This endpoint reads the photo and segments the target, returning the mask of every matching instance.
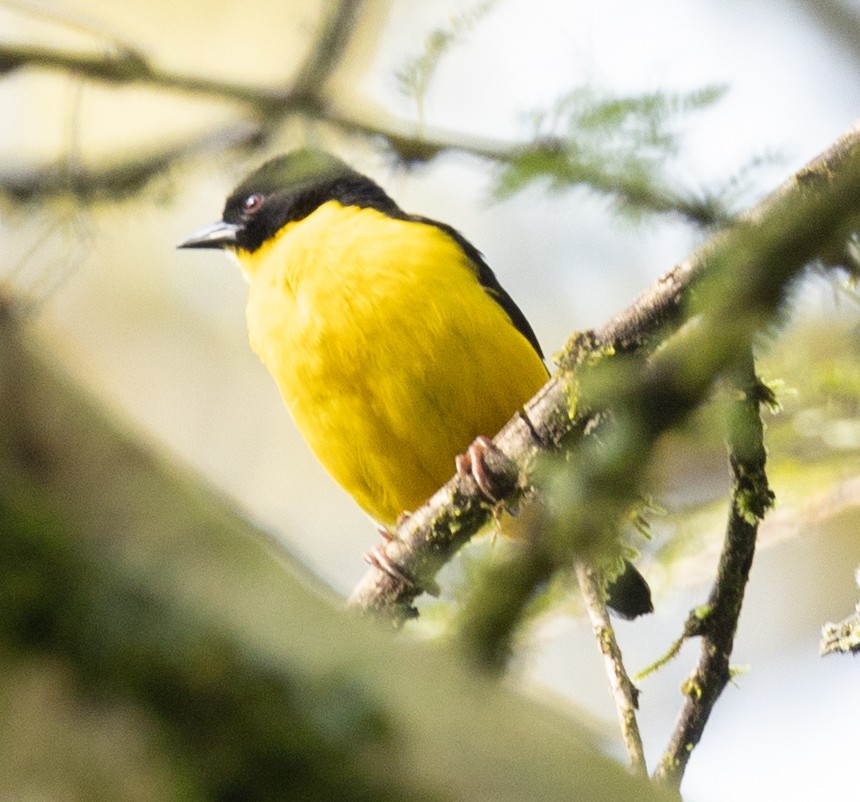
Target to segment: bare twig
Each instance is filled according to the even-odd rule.
[[[339,0],[335,8],[329,11],[325,22],[304,63],[298,71],[296,79],[293,83],[291,92],[294,97],[320,98],[326,82],[342,59],[360,13],[365,4],[363,0]]]
[[[655,772],[655,778],[676,788],[680,786],[687,763],[704,730],[714,705],[731,677],[730,659],[745,590],[754,555],[758,525],[773,500],[765,473],[766,455],[763,440],[763,426],[760,413],[761,387],[756,378],[751,353],[747,352],[741,368],[743,396],[735,402],[729,436],[729,448],[733,479],[732,500],[725,541],[716,578],[707,605],[692,612],[685,626],[685,637],[701,636],[701,656],[696,669],[683,685],[686,701],[679,715],[669,744]]]
[[[39,46],[6,44],[0,45],[0,75],[28,66],[71,73],[92,80],[111,83],[144,83],[164,89],[178,91],[246,104],[265,114],[276,113],[285,114],[296,105],[307,104],[312,94],[311,105],[318,106],[323,85],[342,57],[351,32],[363,4],[360,0],[339,0],[336,7],[329,12],[304,64],[299,69],[291,90],[261,88],[239,83],[180,73],[155,66],[138,51],[124,46],[115,52],[96,55]]]
[[[249,108],[254,120],[226,126],[214,132],[163,148],[147,156],[130,158],[98,170],[52,166],[0,176],[0,190],[18,202],[68,194],[84,200],[123,197],[137,191],[176,162],[216,149],[243,147],[262,142],[273,121],[287,118],[296,112],[325,117],[324,84],[341,60],[363,3],[359,0],[340,0],[329,13],[305,61],[297,72],[291,89],[257,87],[166,70],[152,64],[137,50],[122,46],[114,52],[95,55],[44,47],[0,44],[0,75],[26,67],[61,71],[96,81],[124,84],[135,83],[241,104]]]
[[[17,171],[6,175],[0,174],[0,191],[17,202],[24,203],[72,194],[82,202],[122,199],[134,195],[181,160],[223,150],[246,148],[260,143],[263,131],[258,127],[243,123],[238,123],[176,145],[166,147],[154,153],[95,168],[59,164],[32,171]]]
[[[412,121],[397,120],[377,110],[354,116],[339,110],[325,91],[325,84],[342,58],[363,4],[360,0],[341,0],[330,12],[290,88],[259,87],[167,70],[152,63],[139,51],[119,41],[113,51],[96,55],[40,46],[0,44],[0,75],[24,68],[60,71],[90,80],[115,84],[143,84],[169,91],[180,92],[239,105],[257,129],[258,142],[276,125],[296,115],[317,119],[350,134],[381,140],[405,164],[429,161],[445,151],[454,150],[484,158],[503,165],[524,156],[550,157],[566,146],[560,137],[542,136],[531,142],[511,142],[421,126]],[[647,185],[621,171],[611,169],[598,162],[582,160],[570,181],[619,200],[632,207],[663,214],[679,214],[696,224],[711,224],[718,216],[714,202]],[[65,184],[56,181],[53,169],[37,169],[13,178],[0,175],[0,189],[16,199],[74,193],[77,186],[94,186],[100,178],[135,173],[137,187],[144,176],[152,178],[168,165],[199,152],[193,139],[181,145],[162,150],[145,160],[136,158],[115,165],[106,177],[104,171],[94,176],[83,174]],[[94,193],[101,197],[126,194],[126,183],[107,181]],[[144,160],[148,171],[140,170]]]
[[[631,382],[620,382],[601,399],[631,397],[645,386],[652,411],[681,414],[697,401],[690,387],[676,387],[679,376],[697,380],[702,395],[730,357],[779,304],[786,281],[842,231],[844,219],[860,210],[860,125],[856,126],[756,207],[740,217],[737,225],[720,233],[668,273],[625,310],[591,336],[591,345],[598,350],[634,351],[650,344],[658,335],[678,326],[683,317],[702,311],[709,315],[711,323],[692,332],[675,352],[664,352],[656,363]],[[396,538],[383,546],[390,561],[414,581],[406,583],[376,568],[370,569],[349,598],[351,606],[387,614],[398,620],[413,614],[412,603],[442,565],[491,517],[475,487],[455,477],[397,529]],[[554,376],[525,407],[525,415],[517,414],[493,440],[501,452],[524,470],[539,454],[573,438],[585,423],[582,416],[571,413],[571,374],[563,371]],[[719,277],[729,284],[708,310],[683,309],[691,287],[699,283],[713,265],[720,265]],[[511,485],[506,501],[517,502],[529,477],[525,475]],[[591,478],[598,479],[594,462]],[[669,416],[659,426],[670,425]],[[729,279],[726,266],[734,268]]]
[[[647,776],[647,769],[642,742],[636,717],[638,706],[638,690],[631,681],[624,668],[622,655],[616,639],[606,606],[603,583],[593,567],[579,559],[575,564],[575,571],[597,642],[602,653],[609,682],[630,764],[635,774]]]
[[[279,550],[226,498],[206,482],[134,437],[63,369],[61,355],[20,319],[16,301],[7,301],[0,286],[0,650],[4,755],[9,753],[10,721],[32,764],[53,762],[59,749],[74,768],[54,775],[76,787],[98,789],[77,798],[127,799],[127,760],[107,770],[117,754],[100,743],[106,734],[134,732],[144,720],[150,747],[136,765],[133,797],[226,800],[446,800],[640,802],[666,800],[662,790],[630,776],[594,748],[587,728],[570,716],[467,673],[440,649],[398,642],[338,611],[335,596],[295,558]],[[3,761],[1,798],[32,798],[33,775]],[[54,708],[88,713],[92,729],[45,727],[57,720]],[[31,691],[11,701],[40,676],[55,690],[33,716]],[[27,714],[10,718],[10,704]]]

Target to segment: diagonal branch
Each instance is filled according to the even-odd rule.
[[[691,332],[676,350],[661,353],[659,360],[639,376],[620,378],[613,387],[605,383],[600,394],[605,405],[607,398],[647,399],[655,411],[667,411],[666,420],[649,422],[649,440],[695,406],[733,355],[778,308],[786,283],[834,239],[844,235],[845,221],[860,211],[860,123],[753,209],[741,216],[736,225],[721,232],[660,279],[633,304],[592,335],[570,344],[564,366],[494,439],[496,447],[520,468],[521,476],[510,483],[505,500],[511,505],[519,501],[529,484],[527,469],[541,452],[578,442],[588,415],[571,413],[572,385],[582,377],[571,351],[646,351],[660,337],[697,312],[707,313],[709,324]],[[491,516],[473,482],[455,477],[397,529],[396,538],[383,546],[387,559],[413,582],[406,582],[371,567],[350,596],[349,606],[384,614],[399,622],[415,614],[413,602],[424,588],[432,587],[437,571]],[[685,308],[691,289],[707,278],[728,284],[720,293],[710,293],[706,309]],[[538,584],[553,567],[536,556],[531,562],[538,567],[521,591],[523,605],[527,602],[528,587]],[[589,483],[603,498],[597,462],[588,467]],[[678,375],[696,382],[696,389],[676,386]],[[636,489],[625,487],[625,496]]]
[[[327,80],[337,67],[344,55],[362,8],[365,4],[363,0],[338,0],[336,7],[329,12],[324,24],[316,39],[305,62],[299,69],[290,93],[295,97],[319,98]]]

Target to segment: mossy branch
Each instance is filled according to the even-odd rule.
[[[663,276],[634,303],[587,338],[585,348],[617,352],[620,358],[601,360],[596,369],[583,367],[558,372],[494,439],[496,446],[521,472],[509,485],[506,503],[516,505],[531,482],[527,471],[542,453],[563,447],[573,452],[571,483],[585,500],[607,499],[599,520],[580,519],[582,505],[572,505],[580,540],[600,541],[621,516],[635,496],[654,439],[697,407],[717,378],[779,310],[789,281],[808,263],[846,233],[846,227],[860,212],[860,127],[856,126],[759,204]],[[414,614],[413,600],[432,584],[438,569],[492,517],[472,481],[455,477],[396,530],[396,537],[384,546],[388,559],[413,581],[406,583],[375,568],[371,568],[350,596],[349,605],[387,615],[396,623]],[[583,446],[581,435],[588,421],[587,410],[610,408],[630,437],[613,451],[576,454]],[[529,580],[518,586],[519,600],[509,599],[509,621],[517,622],[516,608],[525,605],[532,590],[560,563],[570,566],[574,553],[528,556]],[[668,334],[696,316],[698,324],[669,340]],[[578,408],[572,415],[570,386],[575,382],[579,388]],[[654,344],[665,340],[668,344],[658,356],[644,360]],[[618,512],[615,520],[607,520],[606,509]],[[581,336],[574,346],[584,348]]]
[[[755,374],[752,353],[748,349],[736,370],[736,382],[742,395],[733,405],[729,430],[729,451],[733,480],[731,504],[725,540],[714,584],[706,606],[692,611],[685,626],[684,637],[701,637],[701,655],[697,667],[682,687],[686,700],[681,710],[669,744],[655,771],[655,778],[675,788],[679,787],[693,750],[700,740],[714,705],[731,678],[730,660],[745,591],[753,559],[759,522],[773,502],[765,471],[766,456],[760,406],[762,402],[761,386]]]

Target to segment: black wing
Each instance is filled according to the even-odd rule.
[[[533,329],[523,313],[499,282],[494,273],[485,261],[480,251],[476,248],[457,231],[449,225],[427,218],[419,216],[409,215],[408,219],[422,223],[435,226],[455,240],[476,268],[479,282],[491,298],[496,301],[509,317],[512,323],[533,347],[542,360],[544,355]]]

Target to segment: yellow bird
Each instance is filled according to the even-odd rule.
[[[477,249],[448,225],[403,212],[377,184],[326,152],[303,149],[269,161],[242,181],[227,199],[222,220],[190,236],[178,247],[223,249],[233,253],[250,285],[246,321],[251,346],[271,373],[296,424],[320,462],[361,507],[383,526],[393,526],[401,513],[415,509],[450,478],[457,454],[470,453],[473,473],[484,491],[491,494],[480,460],[487,435],[495,434],[549,377],[536,336],[522,312],[503,289]]]

